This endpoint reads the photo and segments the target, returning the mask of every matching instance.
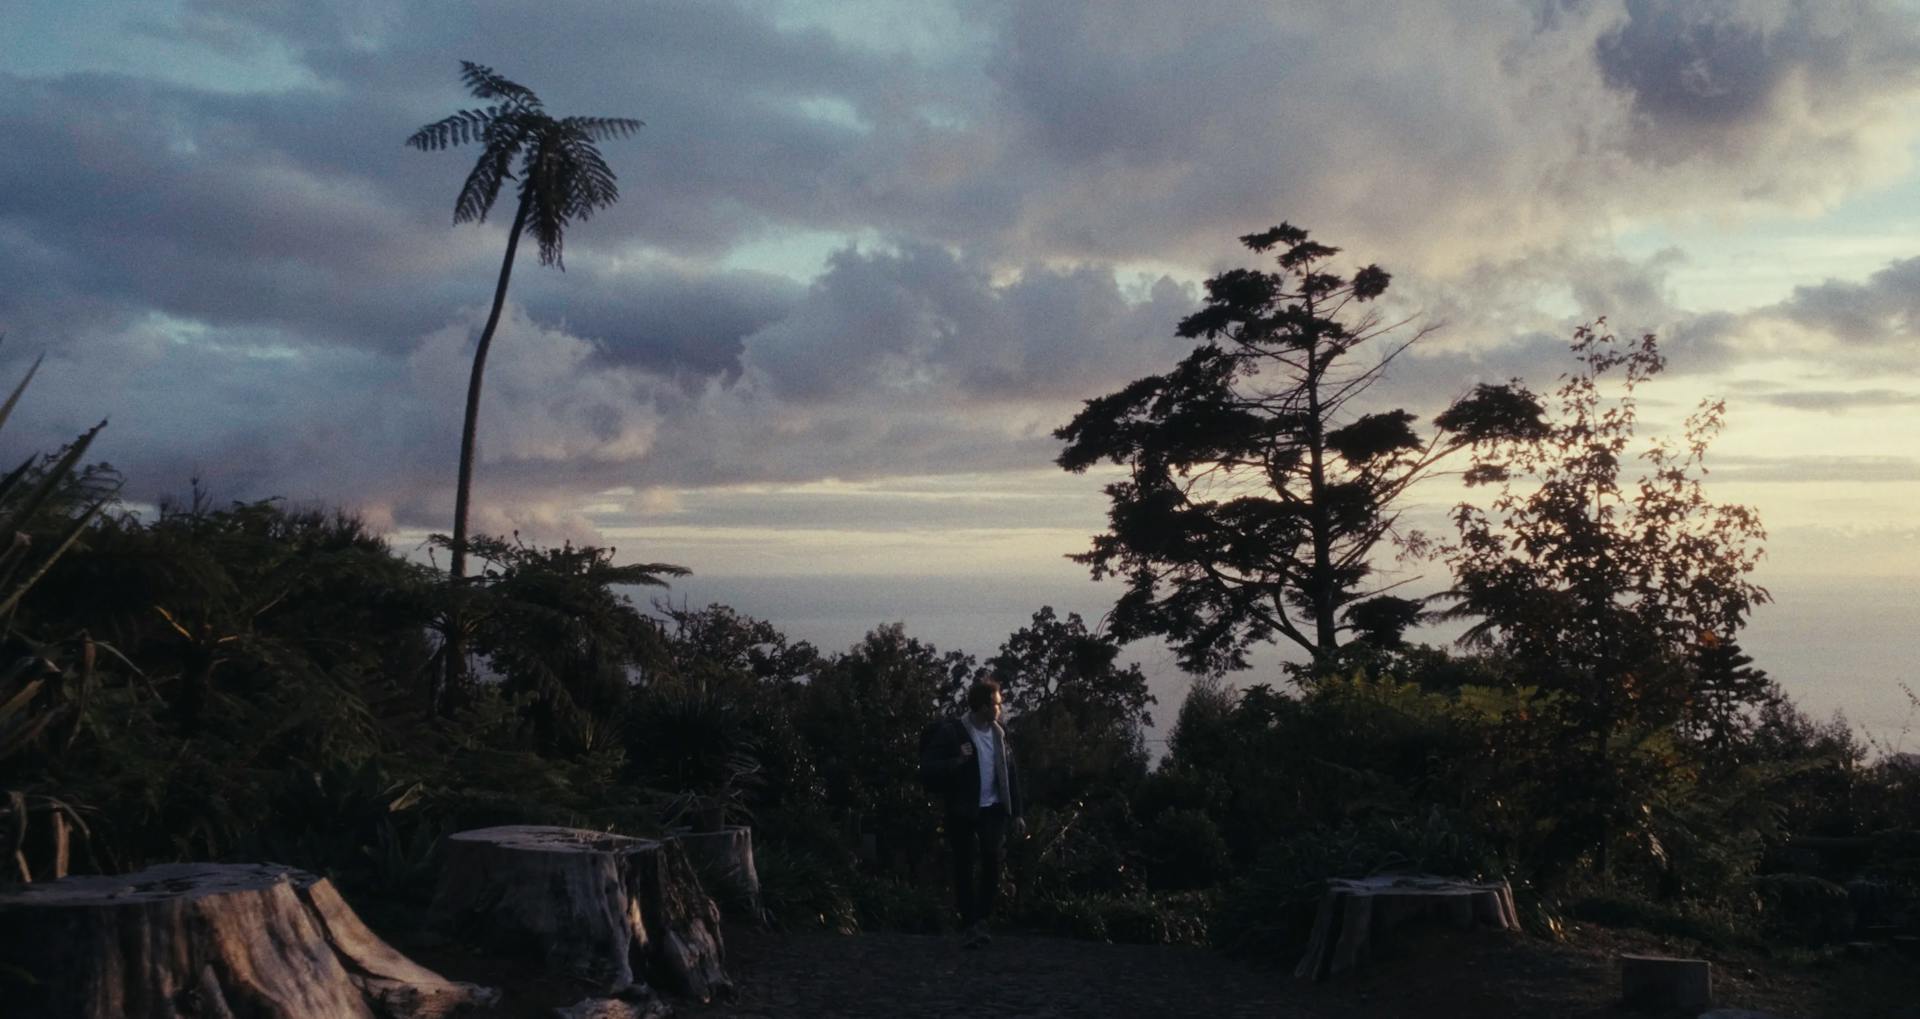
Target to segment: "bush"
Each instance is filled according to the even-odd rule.
[[[1658,902],[1624,889],[1612,888],[1573,895],[1567,899],[1560,912],[1568,918],[1613,928],[1632,929],[1666,937],[1681,938],[1719,949],[1753,943],[1755,936],[1751,918],[1726,910],[1711,909],[1696,903],[1678,902]]]
[[[1216,824],[1205,812],[1195,809],[1175,809],[1162,812],[1145,830],[1146,880],[1149,887],[1156,890],[1190,890],[1214,886],[1230,875],[1232,868],[1229,849]]]
[[[760,875],[763,906],[777,926],[793,928],[821,928],[844,934],[854,934],[860,930],[859,910],[849,887],[853,875],[850,868],[836,866],[813,852],[787,850],[777,845],[764,848],[756,847],[756,864]]]
[[[1044,933],[1089,940],[1152,945],[1179,944],[1198,945],[1208,943],[1208,917],[1216,907],[1213,893],[1177,893],[1157,895],[1145,894],[1041,897],[1024,902],[1012,918],[1017,925]]]
[[[870,930],[880,929],[926,934],[939,933],[948,927],[949,907],[945,888],[909,882],[887,877],[857,879],[851,884],[856,918],[861,929]]]
[[[1852,932],[1854,918],[1847,891],[1842,886],[1815,876],[1799,874],[1768,874],[1755,879],[1755,890],[1759,900],[1762,928],[1769,940],[1805,946],[1816,946],[1845,940]]]
[[[1108,939],[1115,942],[1158,945],[1171,944],[1206,944],[1208,934],[1207,915],[1211,910],[1212,900],[1203,894],[1133,896],[1096,900],[1104,916]]]
[[[1351,879],[1392,872],[1431,873],[1474,879],[1494,878],[1502,873],[1500,862],[1458,816],[1433,808],[1422,818],[1378,817],[1363,823],[1311,829],[1271,845],[1252,869],[1225,887],[1213,918],[1213,943],[1235,953],[1268,956],[1301,949],[1308,941],[1315,912],[1329,879]]]
[[[1115,795],[1057,810],[1038,808],[1027,812],[1031,838],[1008,845],[1007,870],[1024,897],[1070,899],[1093,895],[1137,894],[1145,890],[1143,870],[1138,856],[1139,828],[1126,798]]]

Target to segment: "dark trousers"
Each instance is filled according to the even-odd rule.
[[[963,929],[988,919],[1000,883],[1005,836],[1009,815],[1004,805],[997,804],[981,809],[974,815],[948,815],[945,825],[954,878],[955,897]]]

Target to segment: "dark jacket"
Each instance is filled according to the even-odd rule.
[[[960,716],[936,721],[923,736],[921,751],[921,766],[936,799],[944,808],[947,818],[972,817],[979,812],[980,779],[977,760],[964,754],[961,747],[972,745],[966,722]],[[1021,817],[1023,805],[1015,756],[1003,726],[996,722],[1000,745],[1006,758],[1007,774],[1005,805],[1011,818]]]

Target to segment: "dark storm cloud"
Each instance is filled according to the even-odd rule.
[[[1640,139],[1659,158],[1684,157],[1686,149],[1744,148],[1754,133],[1780,130],[1782,118],[1802,117],[1813,111],[1844,114],[1860,101],[1913,82],[1920,71],[1920,41],[1910,12],[1889,5],[1828,3],[1790,0],[1756,3],[1686,0],[1626,0],[1626,19],[1600,38],[1594,51],[1607,84],[1631,95]]]
[[[317,95],[227,97],[110,76],[86,75],[47,82],[12,78],[0,96],[0,134],[15,142],[0,149],[0,274],[23,283],[0,292],[0,326],[33,343],[85,338],[94,326],[109,330],[152,311],[217,326],[273,329],[280,343],[346,343],[400,351],[460,307],[484,303],[497,267],[499,228],[450,230],[443,208],[448,181],[435,181],[431,196],[420,182],[438,176],[396,143],[405,121],[386,114],[389,127],[367,136],[374,103],[343,107]],[[733,369],[741,337],[775,319],[797,288],[787,281],[755,273],[666,268],[590,269],[566,275],[540,270],[528,260],[515,286],[538,319],[567,322],[602,342],[611,360],[711,375]]]
[[[803,289],[787,278],[756,272],[694,272],[663,267],[643,271],[602,269],[579,265],[564,275],[545,274],[515,292],[534,320],[563,326],[568,331],[595,341],[597,351],[607,364],[635,366],[665,375],[698,378],[738,375],[744,339],[787,317]]]
[[[433,295],[415,290],[402,302],[381,284],[447,263],[443,247],[432,244],[359,178],[327,175],[267,143],[218,98],[117,76],[83,75],[50,82],[11,77],[0,86],[0,192],[0,225],[18,242],[0,247],[10,275],[58,277],[60,289],[88,296],[102,309],[156,310],[237,325],[284,323],[318,328],[323,339],[357,335],[390,324],[400,331],[424,328],[434,317],[419,311]],[[32,306],[60,296],[10,289],[3,309],[11,319],[50,320]],[[298,116],[303,104],[296,102],[285,113]]]
[[[897,391],[925,399],[971,401],[1058,399],[1127,380],[1131,375],[1162,369],[1191,343],[1174,338],[1173,325],[1194,307],[1194,294],[1164,278],[1150,285],[1145,301],[1127,301],[1110,271],[1092,267],[1058,269],[1032,265],[1010,281],[995,285],[987,266],[970,263],[941,248],[909,244],[896,253],[839,252],[806,297],[785,319],[747,340],[748,364],[770,393],[804,404]]]
[[[1791,297],[1779,306],[1778,313],[1804,326],[1822,331],[1856,347],[1904,346],[1912,350],[1920,340],[1920,256],[1890,263],[1863,283],[1829,279],[1818,285],[1796,287]]]

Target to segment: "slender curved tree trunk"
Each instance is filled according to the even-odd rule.
[[[528,205],[523,196],[516,209],[490,312],[477,343],[466,399],[456,491],[456,502],[451,554],[450,581],[457,592],[465,578],[470,496],[476,445],[477,419],[486,361],[502,313],[518,243],[528,212]],[[457,600],[451,610],[445,646],[445,692],[450,693],[464,674],[464,641]]]

